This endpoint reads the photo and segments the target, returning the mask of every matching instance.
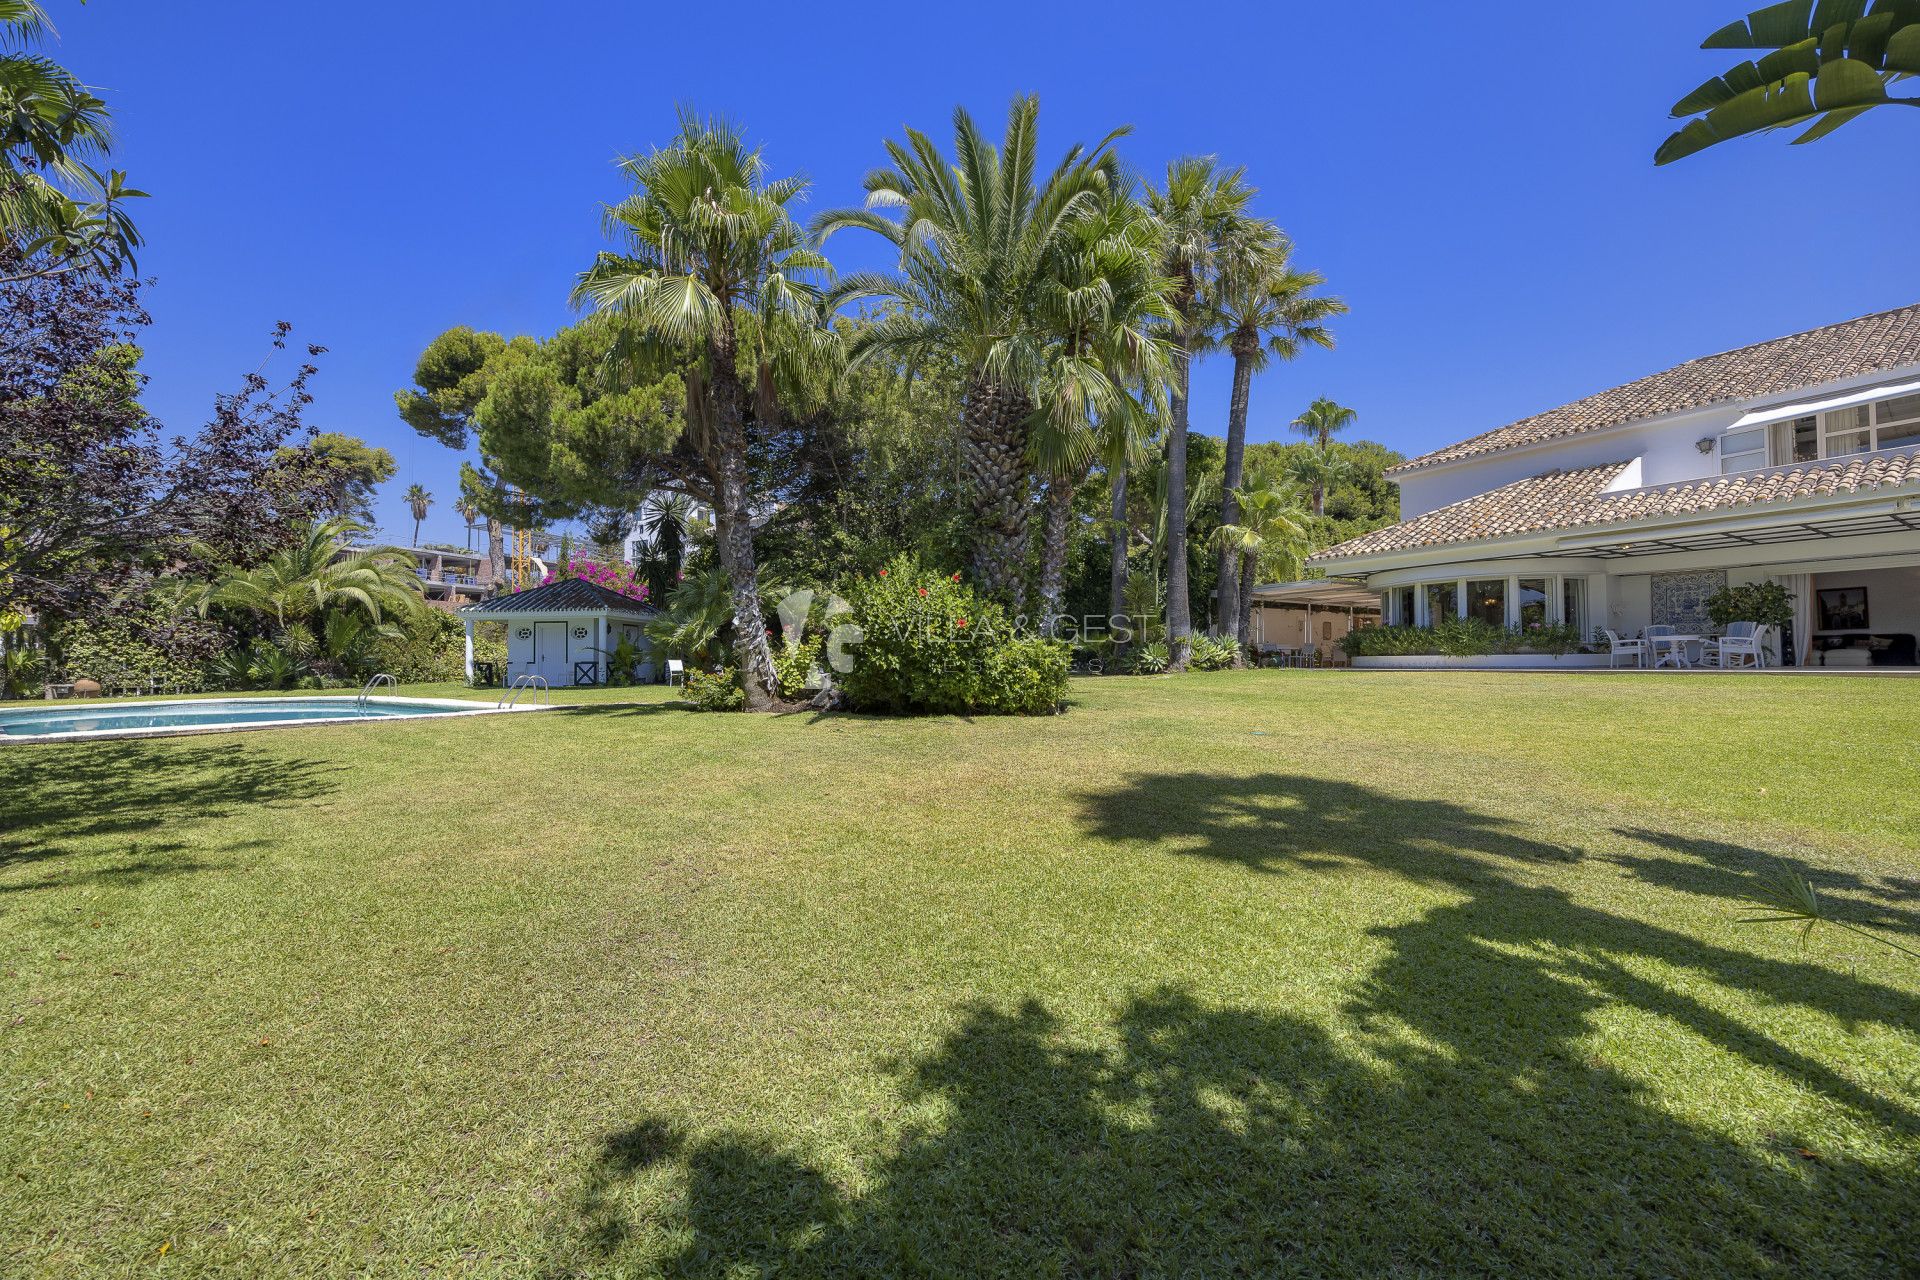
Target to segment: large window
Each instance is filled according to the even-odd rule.
[[[1577,634],[1584,639],[1588,637],[1585,609],[1585,578],[1569,577],[1562,580],[1562,598],[1561,621],[1574,628]]]
[[[1415,589],[1410,586],[1395,589],[1391,594],[1390,601],[1392,609],[1391,624],[1401,626],[1412,626],[1415,622]]]
[[[1427,620],[1429,625],[1458,617],[1458,597],[1459,583],[1452,581],[1425,584]]]
[[[1549,620],[1549,580],[1543,578],[1533,579],[1521,578],[1517,584],[1517,615],[1520,626],[1524,629],[1546,624]]]
[[[1468,581],[1467,586],[1467,610],[1470,617],[1496,627],[1507,626],[1506,609],[1507,580],[1501,579]]]
[[[1723,435],[1720,444],[1720,454],[1723,474],[1759,468],[1768,465],[1768,429],[1762,425]]]
[[[1720,438],[1719,453],[1723,474],[1825,459],[1844,458],[1873,451],[1920,445],[1920,393],[1729,432]]]

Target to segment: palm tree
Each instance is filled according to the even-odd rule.
[[[1234,234],[1254,191],[1244,183],[1244,169],[1221,170],[1213,157],[1187,157],[1169,163],[1164,188],[1147,188],[1146,201],[1161,230],[1164,272],[1177,282],[1170,300],[1174,311],[1174,371],[1167,438],[1168,492],[1170,499],[1166,605],[1170,671],[1184,670],[1191,648],[1191,617],[1187,557],[1186,460],[1191,362],[1205,347],[1208,292],[1213,284],[1214,263],[1221,244]]]
[[[1811,143],[1879,105],[1920,106],[1920,98],[1889,96],[1887,85],[1906,76],[1920,74],[1920,7],[1897,0],[1880,0],[1868,14],[1863,0],[1838,5],[1800,0],[1758,10],[1710,35],[1701,48],[1771,51],[1703,84],[1672,107],[1673,118],[1696,117],[1662,143],[1655,153],[1655,165],[1663,165],[1732,138],[1814,122],[1794,143]]]
[[[141,239],[123,205],[145,194],[126,186],[123,172],[95,170],[92,163],[106,157],[112,145],[111,121],[106,105],[67,70],[34,49],[56,33],[38,0],[0,0],[0,231],[10,252],[0,283],[93,268],[114,271],[131,268]]]
[[[376,626],[391,617],[408,617],[420,606],[423,588],[412,557],[399,549],[351,550],[351,538],[364,530],[356,521],[339,517],[313,523],[297,542],[250,569],[231,568],[218,577],[201,593],[198,605],[203,616],[214,607],[227,607],[270,617],[278,635],[341,607],[359,613]]]
[[[1237,492],[1243,481],[1243,462],[1252,376],[1266,367],[1270,359],[1292,361],[1307,345],[1331,349],[1335,340],[1325,321],[1348,310],[1340,299],[1313,294],[1325,281],[1319,273],[1290,266],[1291,242],[1276,226],[1263,220],[1250,220],[1223,246],[1213,298],[1212,349],[1225,349],[1233,359],[1233,378],[1224,464],[1221,525],[1237,523]],[[1230,549],[1221,547],[1215,605],[1218,628],[1244,646],[1247,637],[1238,630],[1243,612],[1237,602],[1239,574]]]
[[[411,546],[419,546],[419,529],[434,501],[431,493],[417,482],[409,486],[403,495],[403,501],[411,512],[414,522],[413,540]]]
[[[1173,363],[1165,329],[1173,314],[1166,299],[1173,282],[1160,275],[1157,228],[1125,188],[1113,188],[1094,215],[1078,220],[1062,243],[1041,293],[1042,330],[1059,335],[1049,346],[1047,370],[1038,388],[1028,447],[1033,468],[1045,482],[1041,567],[1035,612],[1045,621],[1057,617],[1062,603],[1070,516],[1075,495],[1097,460],[1123,475],[1128,461],[1140,454],[1152,430],[1147,405],[1163,408]]]
[[[631,317],[649,337],[689,348],[696,357],[688,390],[691,426],[686,441],[703,461],[713,491],[717,553],[730,585],[736,651],[749,710],[766,710],[777,704],[778,690],[759,594],[748,488],[748,395],[738,368],[743,324],[762,336],[777,331],[819,335],[819,292],[811,280],[830,269],[788,211],[807,186],[797,176],[769,180],[761,151],[748,148],[735,125],[682,112],[679,135],[671,146],[622,162],[636,192],[606,212],[606,230],[622,244],[622,252],[604,252],[578,282],[576,298]]]
[[[1350,470],[1348,464],[1336,456],[1332,447],[1333,435],[1351,426],[1357,419],[1356,412],[1325,397],[1315,399],[1304,412],[1289,424],[1294,430],[1308,439],[1315,449],[1298,464],[1311,479],[1313,494],[1313,515],[1324,516],[1326,491],[1332,482]]]
[[[1250,642],[1252,594],[1263,574],[1288,581],[1298,576],[1309,539],[1305,527],[1306,514],[1299,506],[1298,491],[1289,486],[1277,485],[1259,480],[1235,494],[1238,523],[1221,525],[1214,536],[1230,560],[1237,582],[1234,632],[1241,647]],[[1244,663],[1244,653],[1235,660]]]
[[[471,497],[464,493],[456,502],[455,511],[463,518],[466,528],[466,549],[471,552],[473,531],[480,514],[478,506]]]
[[[822,236],[854,227],[882,236],[899,252],[897,271],[850,275],[832,292],[832,305],[868,298],[892,305],[854,338],[854,361],[884,356],[915,366],[934,359],[954,360],[964,376],[962,470],[973,521],[972,569],[982,588],[1010,602],[1016,599],[1026,550],[1031,485],[1028,433],[1037,387],[1046,374],[1050,344],[1058,338],[1043,314],[1042,295],[1078,220],[1092,216],[1121,179],[1110,144],[1126,130],[1115,130],[1091,149],[1076,145],[1043,181],[1036,180],[1037,98],[1014,100],[1000,146],[989,143],[963,108],[954,113],[954,160],[948,161],[925,134],[908,129],[905,141],[886,143],[891,165],[868,175],[866,208],[829,211],[813,224]]]

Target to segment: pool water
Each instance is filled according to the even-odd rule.
[[[352,695],[339,697],[226,699],[75,706],[71,704],[38,709],[18,709],[0,705],[0,738],[29,738],[68,734],[116,733],[242,727],[273,723],[336,720],[373,720],[492,711],[487,705],[375,699],[359,704]]]

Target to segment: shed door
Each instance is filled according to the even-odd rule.
[[[567,655],[567,624],[561,620],[534,623],[534,653],[531,669],[532,673],[543,676],[551,686],[557,687],[571,683],[571,670]]]

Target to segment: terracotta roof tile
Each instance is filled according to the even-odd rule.
[[[1389,470],[1389,475],[1727,401],[1738,401],[1819,387],[1845,379],[1920,363],[1920,303],[1700,358],[1416,457]]]
[[[1643,519],[1686,515],[1893,487],[1920,485],[1920,454],[1910,450],[1833,459],[1609,493],[1605,490],[1628,464],[1623,462],[1574,470],[1556,471],[1521,480],[1316,552],[1312,561],[1403,551],[1562,529],[1586,528]]]

